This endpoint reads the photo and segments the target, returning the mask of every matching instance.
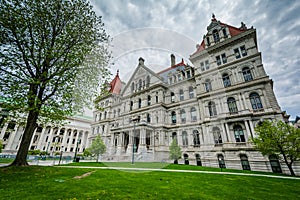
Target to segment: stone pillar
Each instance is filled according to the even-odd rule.
[[[14,142],[16,134],[18,130],[19,126],[17,125],[15,125],[14,131],[12,131],[9,137],[8,144],[7,142],[6,149],[11,150],[13,149],[11,148]]]
[[[221,132],[222,140],[223,144],[225,142],[229,142],[228,134],[228,130],[226,128],[226,123],[223,122],[222,125],[222,132]],[[222,133],[223,132],[223,135]]]
[[[72,152],[70,151],[73,139],[73,134],[74,130],[72,129],[70,129],[70,134],[71,132],[70,137],[68,132],[69,143],[65,144],[67,145],[67,151]]]
[[[244,120],[244,124],[246,129],[247,134],[244,135],[247,136],[245,139],[246,142],[250,141],[248,140],[251,139],[251,133],[249,129],[249,127],[247,121],[248,120]]]
[[[225,129],[227,133],[228,138],[228,142],[234,142],[232,139],[232,133],[231,135],[230,130],[228,124],[229,123],[225,123]]]
[[[38,140],[37,149],[40,149],[42,151],[43,150],[42,146],[45,145],[45,142],[44,142],[46,134],[45,134],[47,127],[43,127],[42,131]]]
[[[145,127],[141,127],[140,132],[140,139],[138,152],[142,152],[143,154],[143,152],[147,152],[146,143],[146,131]]]

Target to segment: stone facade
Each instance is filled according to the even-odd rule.
[[[140,58],[136,69],[127,84],[122,84],[118,74],[111,84],[110,94],[95,101],[101,109],[94,111],[94,118],[90,140],[100,134],[109,149],[103,159],[119,161],[131,161],[133,154],[136,161],[169,161],[169,146],[175,138],[182,151],[181,163],[217,167],[225,167],[235,169],[248,169],[262,171],[282,171],[288,174],[288,169],[283,163],[279,164],[277,159],[264,157],[254,149],[251,139],[256,136],[254,128],[259,122],[265,119],[284,120],[284,115],[279,106],[273,91],[273,82],[266,73],[263,66],[261,56],[257,46],[256,31],[253,27],[248,28],[242,23],[240,29],[220,22],[213,17],[201,44],[197,45],[197,51],[190,56],[192,67],[182,61],[176,64],[174,55],[171,55],[171,66],[160,72],[156,73],[144,65],[144,59]],[[117,91],[113,90],[116,84],[122,87]]]

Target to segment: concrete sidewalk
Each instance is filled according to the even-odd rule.
[[[256,174],[237,173],[231,172],[224,172],[206,171],[186,170],[166,169],[145,168],[134,168],[114,167],[104,167],[84,166],[59,166],[57,167],[68,168],[81,168],[100,169],[104,170],[106,169],[110,169],[126,171],[151,171],[170,172],[189,173],[194,173],[213,174],[230,175],[247,176],[266,177],[271,178],[288,179],[299,180],[300,182],[300,177],[283,176],[277,175],[279,176],[274,175]]]

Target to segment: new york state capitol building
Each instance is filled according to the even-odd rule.
[[[257,136],[254,129],[260,122],[267,119],[286,120],[286,113],[281,111],[273,91],[273,82],[265,72],[262,62],[261,54],[258,50],[255,28],[247,28],[242,22],[241,27],[236,27],[220,22],[213,16],[201,43],[197,47],[196,51],[190,57],[193,67],[182,61],[178,63],[172,53],[170,66],[157,73],[147,67],[143,58],[139,58],[137,67],[127,84],[121,81],[118,73],[110,84],[110,94],[100,97],[95,101],[101,109],[96,109],[92,120],[85,117],[69,117],[65,126],[61,127],[50,125],[38,127],[35,131],[29,149],[52,152],[63,151],[65,155],[73,156],[75,152],[82,153],[97,135],[101,136],[107,147],[107,152],[102,156],[102,160],[125,161],[131,161],[133,154],[136,161],[148,161],[169,162],[169,146],[175,139],[183,152],[179,163],[226,168],[289,173],[287,167],[274,156],[266,157],[254,149],[250,139]],[[4,124],[1,121],[0,138],[3,142],[3,153],[16,153],[23,133],[23,127],[11,122]],[[295,174],[300,174],[299,164],[294,164]]]
[[[288,173],[287,167],[274,156],[264,157],[255,150],[250,138],[257,137],[254,128],[262,121],[268,119],[285,120],[286,116],[280,109],[273,91],[273,82],[266,73],[262,63],[261,52],[258,51],[256,31],[253,27],[247,28],[245,24],[241,23],[241,27],[237,28],[219,21],[213,16],[210,24],[207,28],[207,32],[197,50],[189,58],[194,66],[190,66],[182,61],[177,63],[174,55],[171,55],[171,65],[162,71],[157,73],[148,68],[145,64],[143,58],[139,58],[138,65],[127,84],[121,81],[118,73],[110,84],[110,94],[104,97],[98,98],[95,102],[104,109],[94,111],[94,120],[92,124],[92,133],[90,140],[100,134],[107,147],[107,152],[102,159],[118,161],[131,161],[133,152],[135,161],[169,161],[169,147],[172,140],[176,140],[182,151],[182,157],[178,163],[217,167],[223,167],[235,169],[282,172]]]

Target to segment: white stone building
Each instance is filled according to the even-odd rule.
[[[248,169],[262,171],[271,171],[288,173],[288,169],[283,163],[279,163],[277,158],[272,157],[268,158],[263,156],[255,150],[250,140],[257,135],[253,128],[261,121],[267,119],[285,120],[285,116],[278,104],[273,91],[273,82],[266,73],[262,63],[261,52],[259,52],[257,44],[256,31],[253,27],[247,28],[243,22],[239,28],[217,21],[214,15],[201,44],[197,45],[197,50],[190,57],[193,67],[182,62],[175,63],[175,56],[171,54],[171,65],[164,70],[157,73],[145,66],[144,59],[140,58],[136,69],[127,84],[121,82],[118,73],[111,83],[110,94],[96,100],[97,104],[104,109],[95,110],[90,141],[100,133],[109,150],[104,157],[106,160],[131,161],[133,154],[136,161],[169,161],[169,146],[172,140],[176,139],[182,150],[182,156],[181,163],[217,167],[225,167],[235,169]]]
[[[77,115],[73,117],[68,117],[64,122],[65,126],[57,126],[49,124],[44,126],[39,126],[34,132],[29,149],[30,150],[36,150],[45,151],[53,155],[57,153],[62,151],[64,156],[74,156],[77,147],[77,153],[82,154],[85,148],[89,145],[88,140],[88,136],[91,131],[90,123],[91,125],[91,118],[81,115]],[[13,121],[2,123],[5,115],[1,116],[0,136],[0,140],[2,140],[3,145],[3,149],[2,154],[16,154],[18,150],[22,137],[25,127]]]

